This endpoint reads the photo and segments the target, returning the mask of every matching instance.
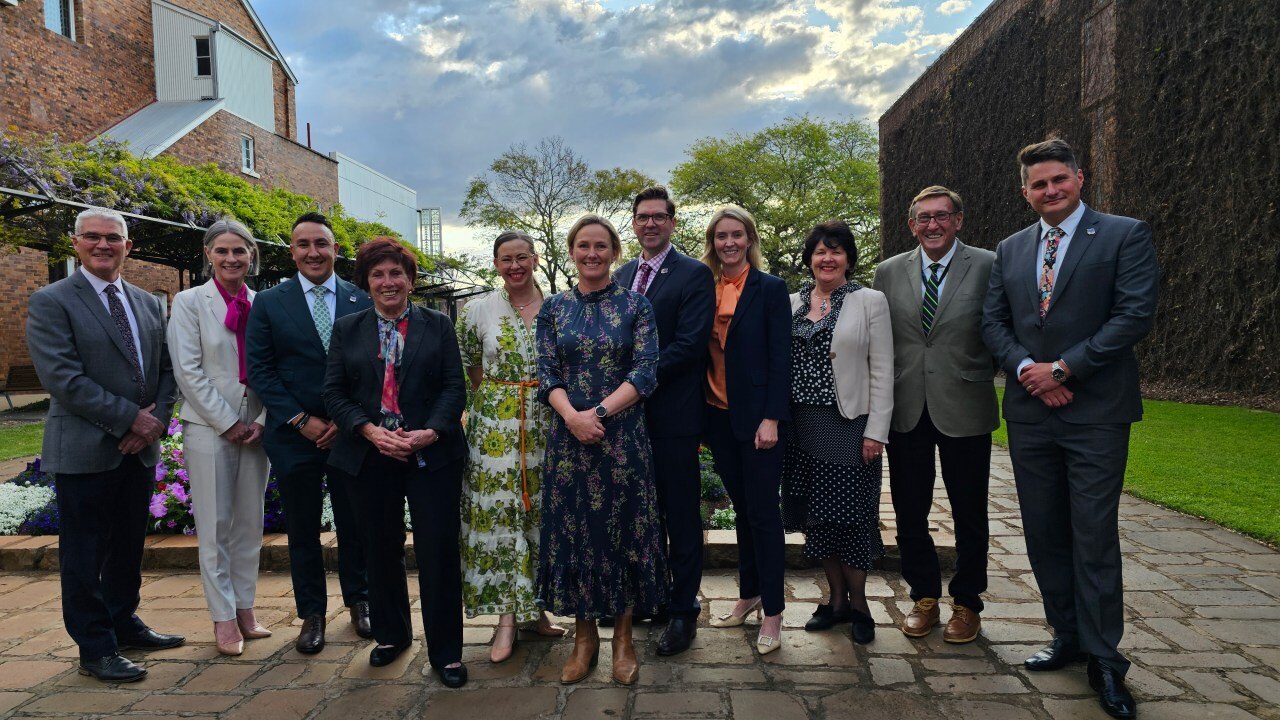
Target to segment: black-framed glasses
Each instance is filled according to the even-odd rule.
[[[663,224],[675,217],[667,213],[653,213],[651,214],[645,213],[634,215],[634,220],[637,224],[644,225],[651,220],[658,224]]]
[[[109,244],[114,245],[122,244],[127,239],[123,236],[115,233],[105,235],[97,233],[89,232],[76,235],[83,240],[95,245],[105,239]]]
[[[959,213],[940,211],[932,214],[925,214],[917,215],[915,219],[917,223],[923,226],[927,226],[932,221],[936,221],[941,225],[946,224],[951,218]]]

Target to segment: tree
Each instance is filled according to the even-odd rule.
[[[748,136],[735,133],[723,139],[705,138],[694,143],[687,152],[689,159],[674,168],[671,186],[686,206],[695,206],[699,211],[685,214],[679,245],[690,252],[700,253],[702,231],[693,218],[708,215],[714,206],[733,202],[751,211],[761,236],[761,250],[772,272],[786,279],[793,289],[808,275],[802,266],[803,239],[816,223],[835,218],[844,219],[853,229],[860,254],[856,277],[868,281],[879,252],[879,189],[877,139],[871,127],[861,120],[823,121],[806,117],[792,118]]]
[[[638,190],[654,181],[638,171],[619,168],[592,172],[587,163],[559,137],[543,138],[533,149],[524,144],[513,145],[492,162],[486,172],[471,179],[460,215],[469,227],[487,228],[495,233],[514,229],[523,230],[533,237],[538,246],[541,270],[554,294],[570,284],[576,273],[563,239],[565,231],[575,218],[587,211],[598,212],[612,219],[618,217],[624,203],[628,212],[630,200]]]

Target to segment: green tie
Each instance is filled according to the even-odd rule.
[[[319,336],[326,351],[329,347],[332,331],[333,323],[329,309],[325,300],[327,289],[322,286],[314,286],[311,291],[314,295],[313,310],[313,319]]]
[[[941,279],[938,273],[941,264],[936,262],[929,265],[931,273],[925,282],[925,289],[922,306],[921,318],[923,330],[925,335],[929,334],[939,302],[939,286]]]

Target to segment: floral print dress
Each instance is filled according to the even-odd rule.
[[[632,606],[637,613],[654,613],[666,601],[667,571],[661,545],[650,443],[642,402],[604,420],[605,435],[600,443],[584,445],[574,437],[558,414],[553,411],[543,482],[543,521],[536,587],[540,602],[557,615],[596,618],[619,615]],[[545,403],[556,387],[565,390],[574,408],[591,409],[628,380],[644,398],[655,390],[658,338],[651,305],[643,296],[611,283],[603,289],[585,294],[575,288],[547,299],[537,318],[538,398]]]
[[[466,304],[457,321],[457,334],[464,367],[482,367],[484,376],[479,388],[469,393],[467,419],[469,450],[461,502],[461,552],[463,568],[463,603],[467,616],[514,614],[518,623],[534,622],[541,613],[535,600],[533,567],[537,557],[541,514],[540,489],[549,412],[536,398],[537,361],[533,333],[510,302],[505,290],[501,289]],[[530,506],[525,507],[526,490]]]

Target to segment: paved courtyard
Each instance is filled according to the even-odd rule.
[[[520,720],[527,718],[723,718],[773,720],[880,718],[1006,720],[1029,718],[1104,718],[1079,664],[1055,673],[1027,673],[1020,661],[1049,640],[1023,543],[1007,454],[996,447],[992,497],[991,583],[981,638],[970,645],[948,646],[937,629],[928,639],[907,640],[894,627],[911,605],[898,574],[882,573],[868,584],[879,628],[875,644],[854,646],[847,626],[821,634],[800,629],[825,590],[820,570],[789,571],[784,648],[762,659],[751,648],[757,626],[722,631],[704,626],[710,613],[726,612],[737,592],[732,572],[717,569],[704,579],[704,617],[693,649],[676,658],[656,657],[657,631],[642,623],[636,630],[642,663],[640,683],[630,690],[612,684],[606,644],[596,671],[579,686],[561,687],[557,679],[572,642],[522,634],[513,659],[496,667],[486,660],[493,618],[468,621],[465,638],[471,681],[462,691],[447,690],[427,671],[420,643],[389,668],[368,667],[368,644],[357,638],[338,607],[336,583],[332,582],[329,644],[319,656],[303,657],[291,648],[296,632],[287,574],[263,573],[259,587],[260,618],[276,632],[273,638],[251,641],[239,659],[217,656],[197,574],[190,572],[147,573],[143,590],[142,618],[162,631],[186,633],[189,645],[171,651],[129,656],[145,662],[150,675],[137,685],[104,686],[74,672],[75,650],[61,626],[56,573],[0,572],[0,717],[105,717],[336,718],[342,720],[409,717]],[[1129,679],[1144,719],[1280,718],[1280,552],[1210,524],[1125,496],[1121,509],[1128,625],[1123,646],[1134,663]]]

